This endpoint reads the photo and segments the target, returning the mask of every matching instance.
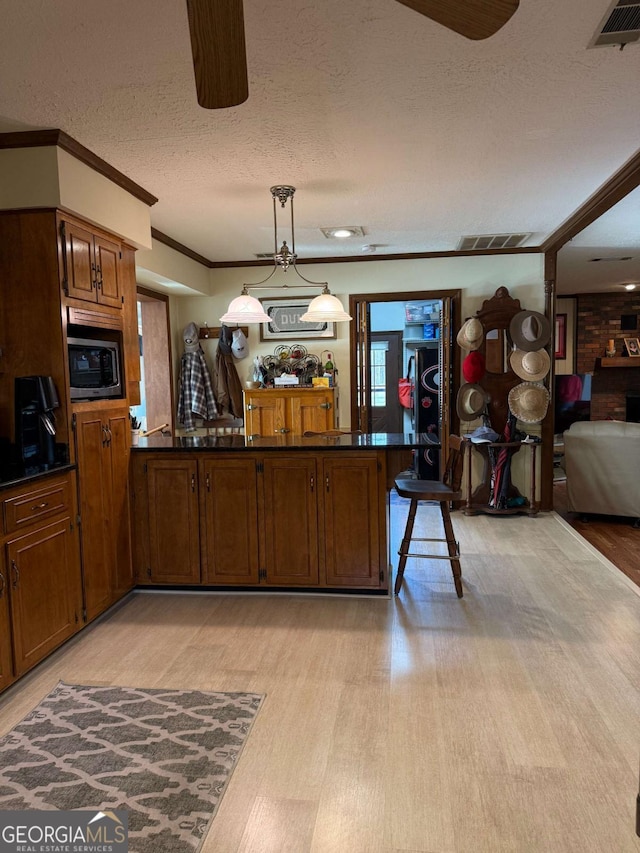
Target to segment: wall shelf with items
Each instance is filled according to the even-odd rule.
[[[632,357],[624,357],[614,357],[598,358],[596,361],[596,366],[604,368],[640,368],[640,358]]]

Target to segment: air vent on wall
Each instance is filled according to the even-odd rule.
[[[522,245],[531,235],[526,233],[519,233],[515,234],[505,234],[489,235],[467,236],[462,237],[459,242],[457,248],[458,251],[498,249],[509,249],[516,248]]]
[[[638,43],[640,39],[640,0],[615,0],[608,9],[588,47],[590,48],[604,46],[619,45],[621,48],[628,43]]]

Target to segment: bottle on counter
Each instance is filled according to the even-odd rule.
[[[333,387],[335,383],[335,370],[333,361],[331,353],[327,351],[327,359],[324,366],[324,377],[328,378],[329,382],[329,387]]]

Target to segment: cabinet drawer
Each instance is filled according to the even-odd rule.
[[[69,479],[51,482],[5,500],[3,504],[5,532],[10,533],[25,528],[34,521],[52,516],[62,512],[68,512],[71,505],[71,497]]]

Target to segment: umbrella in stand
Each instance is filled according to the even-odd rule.
[[[511,464],[513,452],[513,448],[501,448],[500,455],[504,454],[502,465],[501,480],[498,507],[502,509],[507,508],[507,503],[509,490],[511,483]],[[502,439],[506,442],[510,442],[515,432],[516,420],[515,416],[509,412]]]

